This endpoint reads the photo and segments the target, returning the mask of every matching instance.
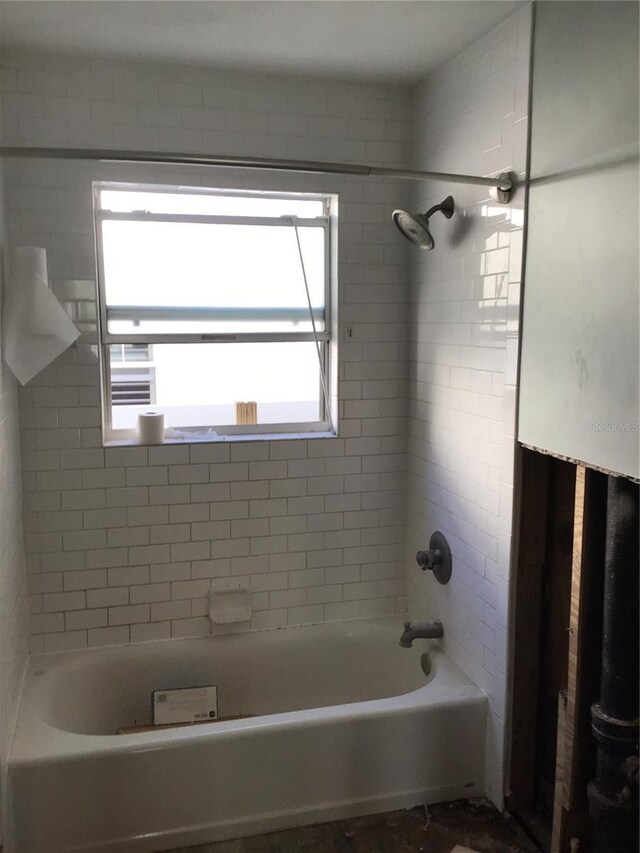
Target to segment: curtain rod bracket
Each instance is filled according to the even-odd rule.
[[[508,204],[510,201],[516,186],[516,177],[513,173],[506,172],[498,174],[497,179],[500,183],[496,187],[493,193],[497,202],[501,204]]]

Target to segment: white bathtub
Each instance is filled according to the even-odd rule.
[[[9,763],[9,796],[14,815],[9,850],[18,853],[60,853],[64,851],[155,851],[302,824],[482,794],[486,698],[431,641],[417,640],[411,650],[398,646],[402,622],[385,618],[34,657],[30,663]],[[150,722],[150,693],[156,688],[217,684],[220,715],[256,714],[247,719],[124,735],[114,734],[120,726]]]

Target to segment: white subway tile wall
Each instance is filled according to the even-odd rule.
[[[20,405],[32,650],[36,652],[209,634],[205,595],[211,586],[241,583],[252,587],[253,629],[405,611],[404,512],[406,446],[408,247],[389,223],[392,209],[407,202],[407,184],[382,180],[34,160],[8,160],[7,202],[12,244],[45,246],[53,289],[83,332],[78,344],[21,390]],[[101,447],[91,182],[96,179],[339,192],[340,437],[333,439],[244,442],[186,446]],[[5,56],[3,70],[5,144],[120,147],[409,165],[412,137],[411,92],[397,87],[231,73],[176,66],[96,62],[29,54]]]
[[[23,538],[19,436],[18,423],[18,405],[15,379],[0,358],[0,790],[4,790],[7,754],[19,690],[27,659],[28,645],[28,605]],[[0,161],[0,316],[2,311],[3,270],[6,248],[5,212],[2,163]],[[0,846],[2,842],[2,820],[0,816]]]
[[[514,474],[516,379],[518,347],[524,192],[520,187],[508,208],[497,205],[483,189],[432,183],[421,186],[414,202],[421,211],[452,193],[457,214],[448,222],[438,214],[432,220],[436,250],[422,255],[415,251],[411,286],[407,528],[407,588],[409,611],[415,619],[441,618],[445,627],[444,648],[490,697],[487,742],[487,786],[493,801],[502,804],[508,670],[508,622]],[[526,7],[429,77],[417,91],[415,106],[415,167],[482,174],[513,171],[522,176],[526,167],[530,9]],[[423,575],[415,564],[415,550],[426,548],[435,529],[445,533],[453,554],[453,575],[449,586],[440,586],[430,574]]]

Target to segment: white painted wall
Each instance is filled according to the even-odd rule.
[[[439,617],[445,625],[445,649],[490,697],[487,751],[487,786],[493,802],[501,804],[506,720],[508,611],[514,470],[516,381],[524,192],[520,188],[509,207],[498,207],[484,189],[432,183],[420,187],[413,204],[421,212],[451,193],[457,206],[453,220],[447,221],[438,213],[432,221],[436,245],[434,252],[413,251],[410,308],[410,359],[408,452],[407,567],[409,611],[415,621]],[[528,6],[427,78],[417,91],[415,106],[415,164],[418,168],[483,174],[525,170],[530,12]],[[415,564],[415,550],[426,548],[435,529],[445,533],[453,553],[453,576],[448,586],[440,586],[430,574],[423,575]]]
[[[40,651],[209,633],[205,594],[211,583],[247,582],[254,592],[252,629],[405,611],[403,554],[405,465],[407,246],[390,224],[391,210],[406,203],[407,182],[227,171],[28,161],[12,162],[7,167],[7,201],[13,244],[46,246],[53,287],[83,331],[80,342],[24,388],[20,396],[33,650]],[[99,428],[91,184],[96,179],[339,193],[340,438],[103,450]],[[6,144],[106,146],[409,165],[411,142],[411,98],[399,87],[221,72],[191,67],[99,62],[25,54],[6,56],[2,67]]]
[[[22,518],[20,456],[16,381],[0,358],[0,792],[4,809],[6,759],[18,695],[27,658],[28,642],[27,597]],[[2,308],[3,278],[7,248],[3,177],[3,164],[0,160],[0,320]],[[2,817],[0,817],[0,845],[2,842]]]

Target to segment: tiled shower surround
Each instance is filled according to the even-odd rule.
[[[509,207],[498,206],[485,189],[432,183],[419,185],[414,204],[422,211],[452,193],[458,213],[449,224],[438,214],[432,219],[436,245],[434,252],[415,256],[410,297],[410,353],[407,526],[407,591],[410,615],[442,619],[445,627],[444,648],[490,698],[487,739],[487,783],[493,800],[501,804],[508,676],[509,579],[512,545],[516,394],[524,206],[524,191],[521,186]],[[526,166],[530,13],[528,6],[434,73],[417,90],[415,108],[415,163],[418,168],[485,174],[513,171],[522,179]],[[454,567],[450,584],[444,587],[415,568],[415,550],[427,547],[429,534],[436,528],[445,534],[453,551]]]
[[[408,197],[405,182],[213,170],[30,161],[7,161],[7,198],[12,244],[46,246],[52,287],[83,331],[80,342],[20,391],[32,650],[43,651],[209,634],[206,594],[211,584],[243,583],[252,587],[253,629],[405,611],[403,554],[405,465],[407,245],[389,224],[391,211]],[[340,438],[238,442],[145,448],[101,446],[91,183],[98,179],[303,191],[330,191],[339,193]],[[36,145],[107,145],[319,159],[369,161],[388,166],[409,165],[411,140],[410,93],[399,88],[224,73],[167,66],[117,65],[16,55],[4,67],[6,142]]]
[[[28,626],[27,593],[21,512],[21,485],[18,416],[18,404],[15,379],[3,362],[0,362],[0,661],[0,771],[4,772],[17,699],[28,654]],[[0,166],[0,312],[2,308],[2,274],[6,248],[5,213],[2,163]],[[2,820],[0,816],[0,845],[2,842]],[[0,777],[0,791],[4,788],[5,780]]]
[[[489,694],[487,781],[491,798],[501,803],[507,687],[507,624],[514,456],[514,424],[523,190],[510,208],[500,208],[479,188],[356,178],[10,159],[5,166],[11,243],[46,247],[53,288],[83,332],[79,342],[21,391],[20,408],[32,649],[36,652],[207,634],[206,593],[211,584],[249,583],[253,592],[253,629],[398,612],[444,620],[447,653]],[[339,438],[251,441],[150,447],[101,447],[91,181],[97,180],[339,193]],[[20,54],[5,57],[3,70],[5,144],[135,148],[354,162],[480,174],[525,169],[529,12],[527,7],[414,88],[376,85]],[[450,222],[434,216],[435,252],[422,253],[403,240],[390,223],[393,208],[424,209],[452,193],[458,212]],[[448,535],[455,569],[450,586],[440,587],[415,566],[415,553],[437,528]]]

